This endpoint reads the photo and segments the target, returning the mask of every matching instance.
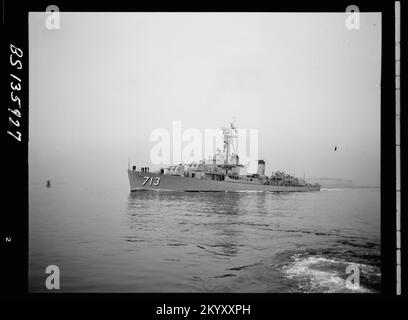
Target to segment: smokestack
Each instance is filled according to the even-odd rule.
[[[257,174],[262,177],[263,176],[265,175],[265,161],[263,160],[258,160]]]

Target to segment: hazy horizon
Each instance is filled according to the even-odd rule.
[[[150,150],[154,144],[149,138],[155,128],[165,128],[171,131],[173,121],[182,121],[182,130],[224,127],[235,118],[240,128],[259,129],[259,158],[266,160],[266,172],[281,170],[302,177],[329,177],[353,180],[355,185],[380,186],[380,109],[381,87],[381,13],[361,13],[359,30],[348,30],[345,26],[345,13],[61,13],[59,30],[48,30],[45,26],[45,14],[29,13],[29,183],[39,183],[49,179],[54,181],[128,185],[126,169],[129,157],[132,164],[148,166]]]

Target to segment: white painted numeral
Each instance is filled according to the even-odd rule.
[[[142,186],[145,186],[148,182],[150,180],[149,184],[150,186],[154,185],[155,186],[159,186],[160,184],[160,177],[153,177],[145,176],[143,181]]]
[[[142,182],[142,186],[144,186],[150,178],[151,177],[146,176],[148,177],[142,177],[145,179],[143,183]]]
[[[155,177],[153,184],[155,186],[159,186],[160,182],[160,177]]]

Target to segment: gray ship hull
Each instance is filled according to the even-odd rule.
[[[233,180],[220,181],[200,179],[181,176],[176,176],[157,173],[150,173],[128,170],[128,174],[130,183],[130,191],[147,190],[166,190],[173,191],[206,192],[220,192],[259,191],[282,192],[297,192],[320,191],[320,186],[281,186],[265,185],[257,183],[249,183]]]

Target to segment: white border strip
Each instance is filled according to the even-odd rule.
[[[395,94],[396,110],[395,118],[396,136],[396,210],[396,277],[397,283],[396,294],[401,296],[401,196],[400,192],[401,192],[400,149],[400,22],[401,16],[400,1],[396,1],[395,4],[395,85],[396,90]]]

